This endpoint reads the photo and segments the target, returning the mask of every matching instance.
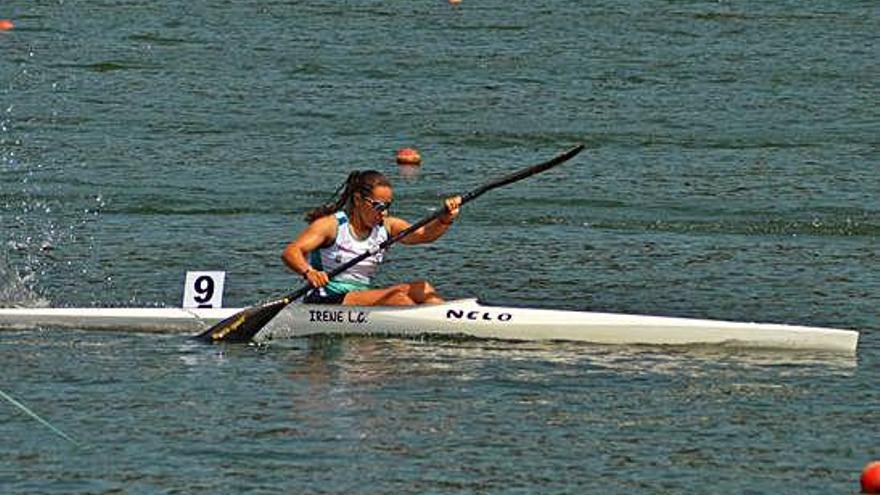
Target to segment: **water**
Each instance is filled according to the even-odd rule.
[[[533,2],[465,1],[456,9],[445,2],[106,2],[5,3],[0,18],[13,18],[17,29],[0,33],[0,294],[3,305],[178,306],[186,270],[226,270],[228,305],[248,305],[299,284],[280,264],[279,253],[302,226],[301,213],[324,200],[352,168],[377,168],[396,183],[395,214],[415,220],[437,205],[443,196],[547,158],[580,141],[589,148],[571,164],[474,201],[446,237],[430,247],[395,247],[380,282],[427,277],[447,296],[478,296],[493,302],[574,309],[792,323],[862,329],[858,356],[431,340],[355,339],[305,341],[265,348],[196,346],[179,336],[46,331],[0,333],[5,391],[83,445],[76,447],[6,402],[1,406],[0,489],[3,493],[856,493],[860,468],[877,457],[878,349],[878,161],[880,13],[873,2]],[[426,163],[414,177],[392,163],[395,148],[417,146]]]

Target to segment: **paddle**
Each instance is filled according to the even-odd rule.
[[[278,299],[245,309],[225,319],[193,338],[205,342],[248,342],[287,305],[314,288],[308,284]],[[554,167],[572,158],[584,149],[584,145],[580,144],[545,162],[528,167],[490,182],[462,195],[462,205],[493,189],[516,182]],[[331,279],[368,257],[387,248],[445,213],[445,209],[441,208],[381,243],[374,251],[368,251],[339,266],[327,274]]]

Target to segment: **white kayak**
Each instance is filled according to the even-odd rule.
[[[494,306],[482,304],[475,299],[461,299],[438,305],[411,307],[358,307],[299,304],[290,304],[254,337],[256,341],[334,334],[338,335],[453,336],[520,341],[575,341],[599,344],[651,345],[717,345],[752,348],[829,351],[855,354],[859,336],[858,331],[777,324],[750,323],[684,318]],[[238,312],[240,308],[187,309],[178,308],[0,308],[0,329],[24,329],[42,327],[58,327],[88,330],[127,330],[170,333],[197,333]]]

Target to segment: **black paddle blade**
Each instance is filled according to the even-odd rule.
[[[193,337],[197,340],[208,343],[224,342],[237,343],[243,343],[251,341],[256,334],[288,304],[289,300],[284,298],[240,311],[216,324],[204,332]]]

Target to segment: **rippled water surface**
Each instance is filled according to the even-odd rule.
[[[281,266],[279,252],[301,227],[301,213],[325,200],[352,168],[379,168],[396,183],[395,214],[415,220],[431,211],[444,196],[549,157],[580,141],[589,148],[574,161],[524,183],[497,190],[466,206],[461,219],[441,241],[426,247],[395,247],[380,282],[427,277],[447,296],[477,296],[496,303],[854,328],[863,331],[857,356],[747,352],[706,348],[655,348],[437,340],[323,339],[262,347],[198,347],[183,337],[47,330],[0,333],[1,390],[78,442],[74,445],[9,402],[0,402],[0,490],[4,493],[857,493],[860,468],[880,455],[877,443],[880,228],[880,106],[880,11],[874,2],[573,2],[569,1],[357,2],[125,2],[5,2],[0,11],[17,26],[0,37],[0,306],[177,306],[186,270],[225,270],[227,305],[242,306],[285,292],[300,282]],[[394,165],[394,150],[417,146],[425,163],[416,173]]]

